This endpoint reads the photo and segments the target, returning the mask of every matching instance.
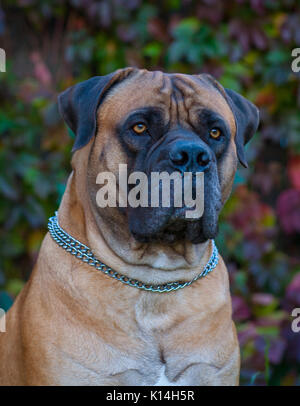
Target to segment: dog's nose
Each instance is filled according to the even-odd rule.
[[[177,142],[172,148],[169,153],[170,160],[175,167],[181,171],[186,172],[190,171],[193,172],[202,172],[206,170],[209,166],[211,160],[211,156],[208,150],[203,146],[194,143],[188,142]]]

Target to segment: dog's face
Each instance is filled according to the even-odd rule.
[[[88,166],[88,189],[92,204],[96,207],[96,194],[99,187],[96,182],[98,172],[111,172],[115,175],[119,186],[119,164],[127,164],[127,176],[134,172],[143,172],[149,180],[149,207],[136,207],[96,208],[99,214],[107,216],[113,222],[117,222],[120,215],[125,220],[128,229],[135,239],[142,242],[159,241],[170,243],[180,240],[187,240],[193,243],[199,243],[216,236],[219,213],[230,193],[238,160],[245,166],[244,145],[256,131],[258,124],[258,111],[254,105],[236,93],[225,89],[209,75],[166,74],[157,72],[127,68],[106,76],[93,78],[69,89],[59,97],[60,110],[67,123],[76,135],[74,150],[82,149],[91,140],[92,144]],[[151,207],[150,202],[151,176],[153,172],[181,173],[189,172],[194,175],[200,172],[204,173],[204,211],[202,217],[194,219],[186,218],[187,207],[162,206],[161,201],[158,207]]]

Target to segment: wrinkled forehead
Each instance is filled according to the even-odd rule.
[[[222,116],[229,126],[233,134],[235,131],[235,120],[232,112],[221,92],[208,81],[200,75],[168,74],[158,71],[151,72],[146,70],[139,70],[135,74],[112,88],[106,96],[98,112],[98,119],[101,120],[105,119],[107,125],[112,125],[123,120],[132,112],[145,107],[154,107],[159,108],[162,112],[166,121],[171,124],[179,123],[181,124],[188,123],[193,121],[193,117],[199,114],[199,110],[203,108],[211,110]]]

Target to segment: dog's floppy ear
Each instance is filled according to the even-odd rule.
[[[107,92],[113,85],[122,80],[135,70],[134,68],[125,68],[104,76],[97,76],[75,85],[66,90],[58,96],[58,104],[60,113],[70,129],[73,131],[76,136],[74,145],[72,151],[73,152],[85,146],[96,133],[97,125],[97,110]]]
[[[236,126],[236,131],[235,140],[237,152],[238,157],[240,162],[243,166],[247,168],[248,166],[246,159],[244,150],[244,146],[252,137],[255,133],[259,124],[259,111],[255,105],[245,98],[239,94],[232,90],[228,89],[224,89],[226,94],[226,99],[234,115]]]

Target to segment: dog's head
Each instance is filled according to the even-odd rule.
[[[94,77],[68,89],[59,96],[59,105],[60,111],[67,124],[76,135],[73,151],[78,151],[91,144],[88,166],[88,191],[92,204],[100,215],[104,213],[113,223],[120,215],[124,219],[130,232],[136,240],[144,242],[159,241],[170,243],[180,240],[188,240],[195,244],[216,236],[219,213],[230,193],[238,162],[247,167],[244,146],[254,134],[258,125],[259,117],[257,108],[242,96],[231,90],[225,89],[210,75],[165,74],[159,71],[153,72],[131,68],[125,68],[105,76]],[[187,206],[177,207],[173,204],[164,208],[160,201],[158,207],[151,207],[150,198],[148,207],[118,207],[118,191],[120,183],[119,164],[127,164],[127,177],[134,172],[142,173],[151,179],[151,173],[204,173],[204,211],[201,218],[186,219]],[[110,191],[117,201],[117,208],[97,208],[96,196],[100,186],[96,183],[99,172],[109,172],[115,175],[116,182],[110,185],[118,190]],[[128,185],[129,191],[134,185]],[[151,180],[147,187],[151,188]]]

